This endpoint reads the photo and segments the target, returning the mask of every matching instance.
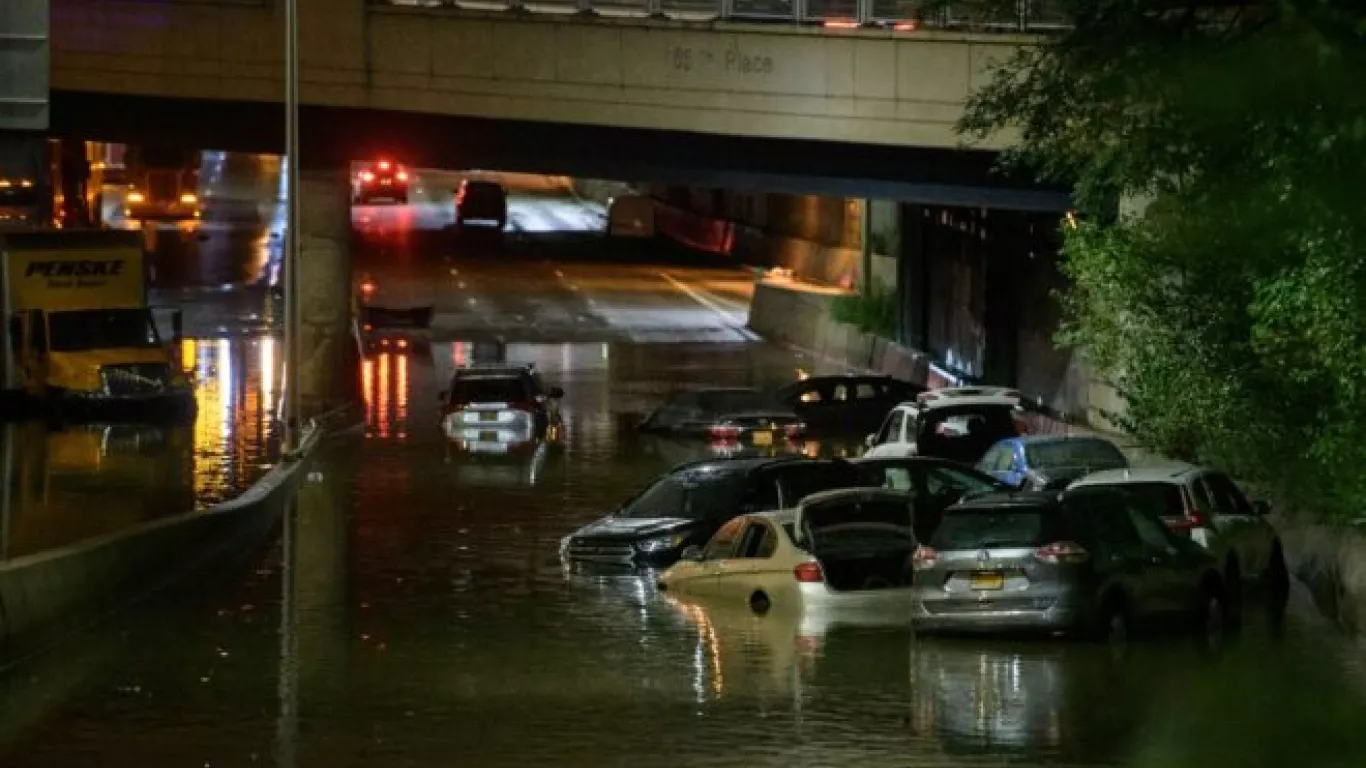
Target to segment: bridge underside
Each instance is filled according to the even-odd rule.
[[[874,197],[926,204],[1063,212],[1071,203],[1063,188],[1042,186],[995,170],[996,152],[752,137],[438,115],[359,108],[307,106],[301,117],[302,166],[326,168],[383,154],[420,167],[480,168],[853,197]],[[52,131],[59,135],[130,143],[279,154],[283,149],[284,115],[279,103],[193,99],[56,91],[52,95]]]

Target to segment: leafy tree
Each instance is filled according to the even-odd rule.
[[[1005,129],[1018,138],[1006,161],[1031,166],[1041,177],[1074,182],[1083,216],[1066,230],[1062,266],[1074,285],[1062,298],[1067,319],[1059,340],[1079,348],[1128,402],[1119,423],[1153,449],[1225,467],[1310,512],[1339,518],[1366,516],[1366,186],[1366,6],[1352,0],[1252,0],[1218,3],[1149,0],[1060,0],[1076,23],[1073,29],[1010,57],[971,101],[959,130],[976,140]],[[1149,201],[1142,213],[1116,215],[1116,201],[1128,197]]]

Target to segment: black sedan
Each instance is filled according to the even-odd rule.
[[[765,449],[801,441],[807,427],[795,412],[775,401],[770,395],[753,388],[710,388],[675,394],[646,418],[640,429],[650,432],[706,439],[713,443]]]
[[[740,514],[791,507],[810,494],[831,489],[859,487],[866,484],[865,474],[849,462],[793,456],[773,458],[713,459],[684,464],[659,477],[613,513],[582,528],[561,540],[561,556],[569,562],[664,568],[676,561],[685,547],[704,544],[725,523]]]
[[[837,434],[852,434],[863,435],[877,430],[889,411],[898,404],[915,399],[926,388],[915,384],[883,375],[850,374],[811,377],[783,386],[776,394],[776,401],[796,412],[812,431]]]

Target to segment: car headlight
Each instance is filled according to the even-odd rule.
[[[686,540],[687,536],[681,533],[671,535],[655,537],[638,542],[636,545],[637,550],[641,552],[650,553],[670,550],[678,547]]]

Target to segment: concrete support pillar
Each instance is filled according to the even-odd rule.
[[[298,380],[302,416],[308,417],[332,408],[359,403],[358,351],[353,333],[350,198],[349,178],[346,169],[326,170],[300,169],[298,190],[300,207],[299,316],[300,370]]]

